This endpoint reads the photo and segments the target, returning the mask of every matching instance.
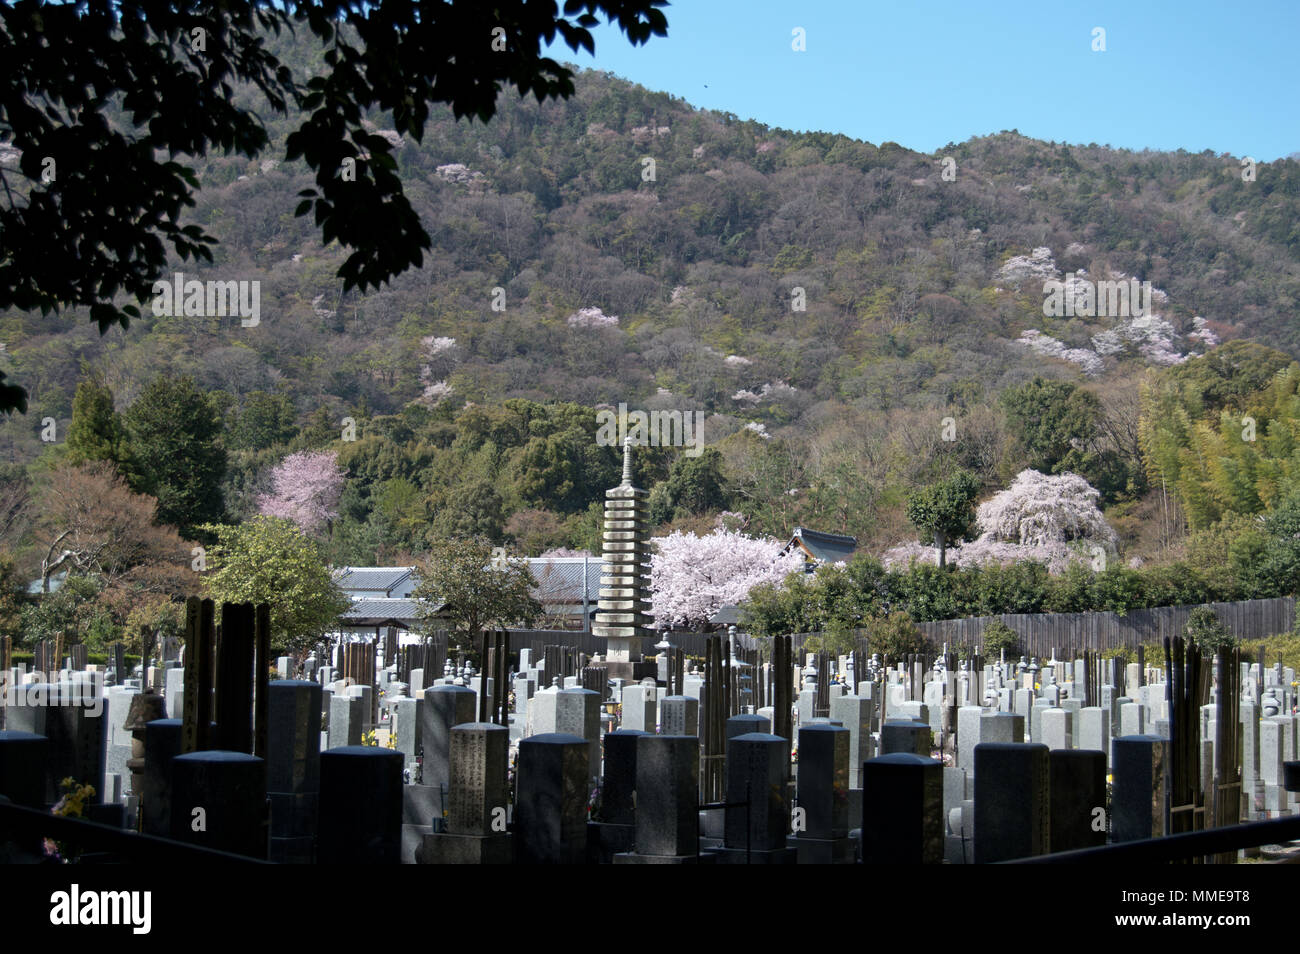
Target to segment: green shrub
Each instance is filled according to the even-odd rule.
[[[1212,654],[1221,649],[1230,648],[1237,644],[1237,639],[1223,624],[1215,612],[1207,607],[1199,607],[1190,613],[1186,627],[1186,636],[1200,648],[1202,652]]]
[[[868,633],[868,643],[869,651],[896,659],[908,653],[924,653],[931,650],[931,646],[924,635],[906,611],[896,611],[885,616],[879,616],[863,621]]]
[[[1000,620],[995,620],[984,628],[981,635],[984,656],[988,659],[998,659],[1004,649],[1009,657],[1014,657],[1020,653],[1020,639],[1016,632]]]

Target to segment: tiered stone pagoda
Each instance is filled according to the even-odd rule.
[[[645,516],[647,492],[632,484],[632,442],[627,439],[624,443],[624,464],[621,484],[606,492],[602,575],[597,612],[593,629],[594,635],[607,639],[606,661],[609,678],[638,680],[650,673],[651,666],[642,660],[642,641],[650,635],[650,545]]]

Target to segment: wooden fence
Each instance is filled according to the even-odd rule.
[[[1166,636],[1184,635],[1189,614],[1201,605],[1212,609],[1232,634],[1245,641],[1264,639],[1292,631],[1296,619],[1295,597],[1140,609],[1121,614],[1110,612],[1023,614],[975,617],[918,623],[919,627],[938,652],[946,645],[949,651],[979,649],[984,628],[999,619],[1019,635],[1023,655],[1049,658],[1055,650],[1058,658],[1070,658],[1083,650],[1106,651],[1162,642]],[[532,647],[534,658],[540,658],[546,645],[564,645],[589,656],[605,652],[605,640],[588,633],[558,630],[512,630],[511,648]],[[705,656],[707,638],[718,633],[669,632],[668,641],[689,656]],[[801,659],[804,640],[819,633],[794,634],[792,647],[797,659]],[[736,635],[741,648],[753,648],[755,640],[746,634]],[[648,654],[656,653],[651,644],[658,639],[648,640],[643,649]],[[866,631],[856,631],[855,636],[867,636]]]
[[[1224,603],[1213,603],[1133,610],[1123,614],[1108,612],[1039,614],[1008,614],[918,623],[923,633],[940,649],[945,642],[950,649],[977,648],[984,628],[998,619],[1018,634],[1024,655],[1046,658],[1055,650],[1060,659],[1085,649],[1100,651],[1136,647],[1141,644],[1162,643],[1164,638],[1184,634],[1188,618],[1194,609],[1204,606],[1214,611],[1229,631],[1242,640],[1264,639],[1291,631],[1295,621],[1295,599],[1290,597]]]

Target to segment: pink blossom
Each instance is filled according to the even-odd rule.
[[[338,465],[336,452],[329,451],[321,452],[305,451],[287,456],[272,472],[273,493],[259,496],[259,512],[264,515],[288,519],[309,532],[335,517],[346,474]]]
[[[739,532],[720,529],[702,537],[678,531],[654,541],[656,547],[651,564],[652,603],[656,626],[703,625],[724,605],[742,603],[753,587],[761,583],[779,584],[790,573],[803,568],[804,562],[799,551],[782,555],[783,542],[768,538],[753,538]]]

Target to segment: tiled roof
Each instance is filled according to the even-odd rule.
[[[389,619],[410,623],[419,622],[420,616],[421,601],[412,599],[385,598],[355,600],[347,610],[340,616],[340,620],[359,625],[370,620],[372,625]]]
[[[739,607],[735,604],[723,604],[710,619],[711,624],[723,626],[739,625]]]
[[[533,595],[543,604],[582,604],[583,598],[584,557],[557,557],[553,558],[528,558],[528,567],[537,581],[537,588]],[[586,592],[588,602],[594,607],[599,598],[602,559],[598,557],[586,558]]]
[[[335,571],[335,580],[339,587],[345,590],[357,590],[383,592],[389,592],[412,575],[414,567],[343,567]]]
[[[789,545],[800,546],[817,561],[831,563],[850,560],[857,547],[856,537],[825,533],[800,527],[796,527]]]
[[[528,567],[536,581],[534,596],[544,605],[581,604],[583,600],[584,557],[553,557],[549,558],[527,558]],[[343,590],[389,592],[408,578],[413,585],[420,583],[412,567],[345,567],[335,571],[335,580]],[[585,558],[587,600],[594,607],[599,598],[602,559],[598,556]],[[377,614],[358,612],[358,607],[364,604],[391,602],[415,602],[406,600],[359,597],[354,600],[354,606],[345,614],[345,618],[351,619],[359,615],[372,616]]]

